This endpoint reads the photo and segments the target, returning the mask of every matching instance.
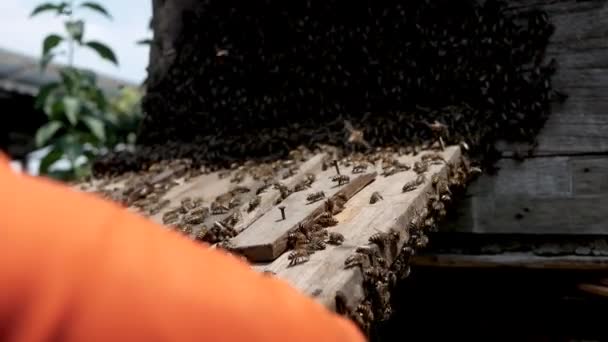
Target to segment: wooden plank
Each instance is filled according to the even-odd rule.
[[[427,204],[428,193],[432,188],[430,175],[437,174],[444,178],[448,168],[444,165],[431,165],[426,174],[428,180],[414,191],[403,193],[401,188],[407,182],[417,178],[413,170],[387,177],[380,177],[372,184],[361,191],[348,202],[344,211],[336,216],[339,222],[337,226],[328,229],[332,232],[339,232],[346,238],[342,246],[329,246],[324,250],[314,253],[306,263],[293,267],[289,267],[288,253],[284,254],[272,263],[253,266],[259,270],[267,270],[275,272],[278,276],[331,309],[335,309],[335,296],[337,291],[341,291],[345,296],[349,305],[356,305],[364,296],[362,285],[362,275],[359,268],[344,269],[344,262],[360,246],[367,245],[370,237],[379,232],[389,232],[392,228],[401,232],[401,237],[396,247],[397,252],[410,238],[404,228],[411,220],[416,209],[420,209]],[[448,147],[442,154],[447,161],[457,163],[461,151],[456,147]],[[378,190],[385,199],[374,204],[369,203],[370,195]],[[420,155],[416,157],[409,156],[399,158],[404,162],[410,164],[419,159]],[[389,262],[393,261],[397,253],[390,252],[384,256]]]
[[[450,254],[421,255],[412,257],[410,262],[413,267],[440,267],[463,268],[493,268],[500,267],[534,269],[550,269],[573,270],[587,270],[589,271],[608,270],[608,257],[586,256],[567,256],[545,257],[538,256],[531,253],[519,252],[521,253],[507,253],[495,255],[472,255]]]
[[[309,191],[303,191],[295,193],[288,197],[281,205],[285,207],[286,215],[285,220],[281,219],[279,209],[268,213],[252,224],[247,230],[240,234],[231,241],[237,252],[245,256],[250,260],[259,262],[274,260],[286,250],[288,233],[294,229],[301,223],[305,224],[315,219],[324,211],[324,202],[320,201],[313,203],[309,203],[306,198],[310,194],[323,191],[327,198],[335,198],[340,195],[350,198],[376,179],[376,173],[370,173],[356,177],[342,187],[338,187],[331,179],[337,172],[331,168],[318,174],[317,179]]]
[[[467,191],[468,197],[462,200],[456,210],[457,217],[445,224],[445,231],[483,233],[536,234],[587,234],[608,235],[608,212],[605,207],[608,200],[608,156],[573,156],[569,157],[548,157],[528,159],[522,162],[501,159],[497,164],[500,169],[495,176],[484,175],[470,185]]]

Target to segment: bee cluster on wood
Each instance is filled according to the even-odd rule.
[[[146,115],[139,139],[141,146],[134,152],[112,153],[95,164],[95,170],[99,173],[134,170],[158,158],[191,158],[196,165],[229,163],[246,159],[285,156],[289,150],[301,145],[312,147],[321,144],[348,147],[355,144],[362,149],[399,144],[436,143],[442,145],[467,141],[473,150],[492,149],[494,139],[527,140],[537,133],[548,114],[550,101],[558,97],[550,82],[557,65],[543,61],[545,48],[554,29],[546,13],[539,10],[518,11],[504,1],[424,0],[368,2],[357,3],[317,0],[302,2],[267,1],[253,6],[238,0],[207,0],[198,2],[185,18],[180,42],[175,45],[177,58],[164,78],[149,88],[143,104]],[[449,136],[438,135],[445,126],[450,130]],[[348,130],[346,122],[357,128]]]
[[[330,232],[327,228],[337,225],[338,221],[333,217],[343,210],[348,198],[340,193],[324,201],[324,211],[315,217],[309,222],[300,223],[297,228],[288,234],[288,249],[293,250],[288,254],[289,266],[293,266],[307,262],[312,254],[316,251],[325,249],[327,244],[334,245],[341,245],[344,241],[344,236],[337,232]]]
[[[338,292],[336,296],[336,312],[345,315],[355,321],[363,331],[369,334],[373,325],[389,318],[393,311],[391,299],[391,292],[401,280],[405,279],[410,275],[411,271],[409,264],[410,257],[428,245],[429,241],[428,234],[436,230],[438,223],[446,216],[446,208],[452,201],[455,195],[462,194],[467,183],[480,172],[480,168],[472,166],[468,158],[462,156],[457,164],[449,163],[437,157],[422,157],[425,162],[435,159],[447,164],[447,174],[442,176],[436,174],[431,177],[432,188],[427,195],[426,205],[415,210],[411,219],[405,227],[396,227],[386,232],[379,232],[369,237],[369,245],[358,247],[354,254],[345,259],[345,268],[357,267],[362,271],[365,296],[361,303],[355,306],[349,306],[343,294]],[[400,248],[398,243],[405,239],[404,243]]]

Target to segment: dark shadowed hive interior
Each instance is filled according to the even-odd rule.
[[[313,147],[319,144],[342,146],[346,143],[345,119],[364,131],[366,140],[373,146],[422,144],[433,136],[426,124],[437,120],[450,128],[445,143],[466,142],[476,151],[488,156],[494,140],[531,140],[542,125],[549,111],[549,102],[558,97],[551,87],[551,78],[556,66],[550,61],[544,61],[544,51],[553,30],[547,15],[540,11],[523,12],[509,9],[506,3],[490,0],[483,2],[461,0],[361,1],[326,0],[278,1],[205,0],[183,17],[184,27],[177,45],[177,58],[164,78],[148,90],[144,103],[146,116],[139,139],[142,146],[135,156],[128,153],[112,154],[97,162],[96,172],[144,167],[152,161],[165,158],[189,157],[196,163],[234,162],[245,159],[282,156],[299,145]]]

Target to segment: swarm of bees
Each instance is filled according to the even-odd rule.
[[[551,78],[556,68],[555,63],[543,63],[542,56],[553,30],[547,14],[537,9],[521,12],[508,8],[508,2],[473,2],[461,0],[364,2],[355,4],[332,2],[319,6],[313,1],[300,6],[272,0],[255,7],[241,6],[235,1],[210,0],[196,5],[180,36],[187,44],[181,44],[170,72],[155,76],[154,86],[142,102],[146,115],[139,138],[141,145],[133,152],[125,151],[104,156],[94,167],[96,175],[141,170],[162,159],[191,158],[194,166],[222,164],[228,166],[238,160],[288,156],[289,151],[303,145],[312,149],[321,144],[366,150],[380,146],[428,143],[438,148],[466,140],[472,149],[483,154],[494,139],[524,140],[534,136],[545,120],[551,99],[560,98],[552,89]],[[370,13],[369,21],[354,20],[343,13]],[[280,39],[274,44],[249,44],[269,37]],[[230,44],[230,48],[216,46],[219,37]],[[258,13],[266,13],[264,25],[260,25]],[[380,32],[371,38],[360,32]],[[235,168],[229,178],[239,181]]]

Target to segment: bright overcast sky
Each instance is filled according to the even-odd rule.
[[[151,6],[152,0],[97,0],[114,16],[112,21],[87,10],[82,10],[79,16],[86,20],[85,39],[101,41],[111,46],[117,55],[120,64],[118,68],[110,63],[102,60],[93,53],[82,49],[78,51],[75,57],[76,64],[113,77],[139,83],[144,80],[148,61],[148,47],[134,44],[138,40],[151,37],[152,34],[148,27],[151,16]],[[51,31],[63,34],[63,25],[59,18],[48,12],[32,18],[28,17],[34,7],[43,1],[35,0],[0,0],[0,48],[26,54],[37,58],[41,53],[42,40]]]

